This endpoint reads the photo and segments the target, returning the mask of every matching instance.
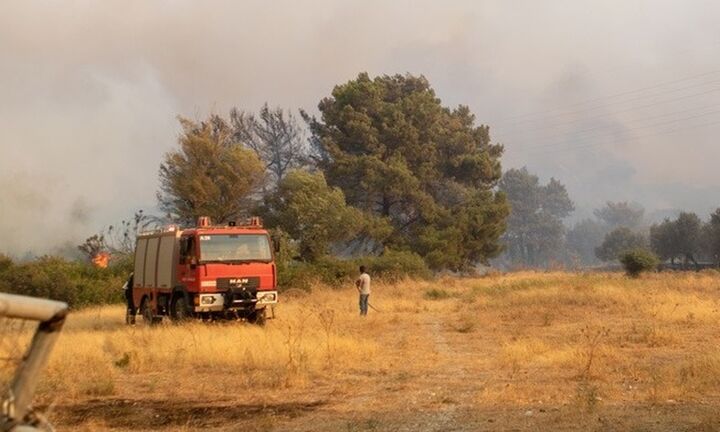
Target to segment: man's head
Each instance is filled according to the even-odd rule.
[[[359,268],[360,273],[365,273],[366,269],[364,265],[361,265]]]

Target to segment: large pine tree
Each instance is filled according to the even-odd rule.
[[[433,268],[462,269],[495,256],[502,250],[497,240],[504,231],[508,208],[504,196],[495,192],[494,188],[501,176],[500,158],[504,147],[491,143],[488,126],[476,126],[474,116],[465,105],[452,109],[443,106],[426,78],[409,75],[380,76],[372,79],[364,72],[356,79],[335,87],[331,96],[322,100],[319,105],[321,119],[309,119],[318,163],[330,184],[342,188],[349,204],[388,220],[393,227],[392,233],[383,243],[394,248],[409,249],[420,253]]]

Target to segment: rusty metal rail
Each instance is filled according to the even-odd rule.
[[[18,365],[11,383],[6,393],[0,396],[0,431],[15,431],[13,432],[53,429],[32,412],[32,401],[41,373],[47,362],[53,346],[56,342],[68,311],[67,303],[4,293],[0,293],[0,317],[11,319],[29,320],[39,322],[28,348]]]

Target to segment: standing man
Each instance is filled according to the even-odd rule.
[[[131,273],[127,281],[123,286],[124,294],[127,303],[126,316],[126,324],[133,325],[135,324],[135,318],[137,311],[134,305],[133,296],[134,274],[135,273]]]
[[[355,282],[357,289],[359,293],[359,298],[360,316],[366,316],[368,311],[368,306],[369,296],[371,291],[370,289],[371,279],[364,266],[361,265],[359,268],[360,274],[359,278]]]

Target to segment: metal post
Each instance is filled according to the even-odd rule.
[[[59,335],[67,314],[68,308],[66,303],[23,296],[0,293],[0,316],[11,318],[40,321],[39,325],[29,348],[17,370],[8,394],[3,396],[4,415],[12,421],[21,422],[30,411],[33,396],[39,380],[40,373],[47,363],[51,350]]]

